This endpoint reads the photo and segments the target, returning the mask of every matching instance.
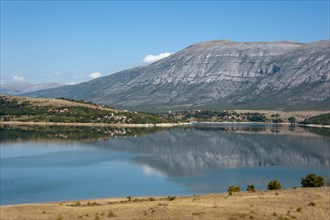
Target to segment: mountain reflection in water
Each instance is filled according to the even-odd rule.
[[[279,180],[283,187],[299,186],[301,178],[310,173],[315,173],[329,179],[329,149],[330,137],[327,129],[309,129],[298,127],[259,125],[205,124],[198,124],[193,126],[162,129],[164,128],[135,129],[129,128],[87,127],[22,127],[0,126],[0,158],[1,204],[11,204],[83,199],[105,197],[147,196],[166,195],[190,195],[198,193],[223,192],[231,185],[238,185],[242,188],[249,184],[254,184],[257,189],[265,189],[268,181],[275,178]]]
[[[329,166],[329,148],[330,138],[311,134],[308,130],[301,128],[292,129],[286,126],[281,127],[277,126],[259,126],[255,127],[201,127],[179,128],[162,131],[152,135],[148,135],[137,138],[128,137],[124,139],[115,139],[110,142],[98,143],[94,145],[98,147],[104,147],[124,151],[147,154],[146,156],[138,156],[134,158],[134,161],[156,172],[169,176],[192,176],[199,175],[204,170],[212,168],[228,168],[249,167],[272,166],[309,167],[325,167]]]

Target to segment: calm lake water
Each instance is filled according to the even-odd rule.
[[[329,179],[330,143],[330,129],[310,129],[297,127],[262,125],[250,125],[203,124],[192,127],[188,127],[165,129],[133,129],[61,127],[0,127],[1,159],[1,205],[10,204],[86,199],[108,197],[175,195],[188,195],[204,193],[225,192],[230,185],[239,185],[244,191],[247,185],[254,184],[257,189],[266,189],[268,182],[274,179],[278,179],[284,188],[300,186],[300,179],[310,173],[315,173]]]

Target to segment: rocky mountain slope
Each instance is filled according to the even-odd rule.
[[[328,109],[330,102],[330,40],[306,44],[289,42],[249,42],[213,41],[194,44],[168,57],[149,65],[126,70],[77,85],[68,86],[29,93],[30,96],[43,97],[65,97],[86,100],[105,104],[119,108],[147,111],[161,111],[189,109],[278,109],[282,110],[305,109]]]

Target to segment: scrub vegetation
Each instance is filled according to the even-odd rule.
[[[149,113],[131,112],[123,110],[116,110],[103,105],[99,105],[87,102],[61,99],[32,98],[9,96],[0,96],[0,121],[11,121],[34,122],[77,123],[93,123],[116,124],[146,124],[169,123],[175,123],[176,121],[172,119]]]

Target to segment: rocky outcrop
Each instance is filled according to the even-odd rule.
[[[139,67],[119,72],[115,74],[77,85],[38,91],[28,95],[42,97],[66,97],[91,101],[110,105],[119,108],[149,111],[160,111],[190,109],[304,109],[322,109],[329,108],[330,100],[330,41],[323,41],[307,44],[288,42],[244,42],[222,41],[211,41],[192,45],[168,57],[147,66]]]

